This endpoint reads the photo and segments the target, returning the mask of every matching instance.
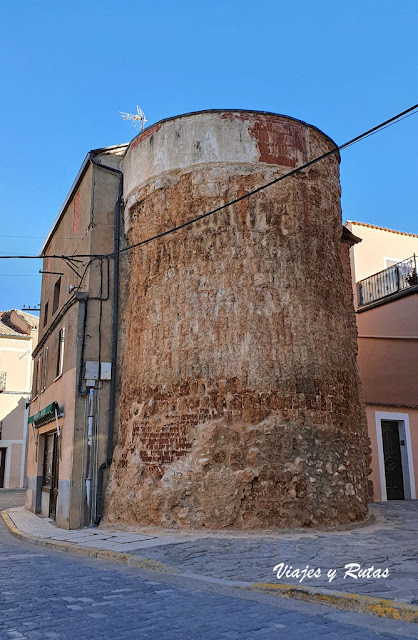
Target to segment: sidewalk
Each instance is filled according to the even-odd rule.
[[[386,617],[418,621],[418,501],[391,502],[371,505],[372,523],[365,526],[330,532],[314,530],[258,531],[185,531],[161,529],[149,527],[120,529],[106,524],[98,528],[69,531],[58,529],[51,520],[40,518],[20,507],[12,508],[2,513],[13,534],[32,542],[61,550],[123,562],[130,565],[170,572],[187,577],[236,587],[267,590],[281,595],[327,603],[347,609],[361,610]],[[373,567],[368,576],[360,577],[356,567],[351,568],[352,575],[345,575],[347,563],[358,563],[363,571]],[[272,568],[281,563],[288,568],[288,574],[277,576]],[[300,572],[307,567],[316,570],[317,577],[311,579]],[[370,576],[379,569],[381,574],[386,568],[389,572],[388,578]],[[331,582],[328,572],[337,570]]]

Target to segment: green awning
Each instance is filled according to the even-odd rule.
[[[59,415],[59,406],[57,402],[53,402],[41,410],[29,417],[28,424],[32,424],[36,427],[39,427],[55,419],[55,410]]]

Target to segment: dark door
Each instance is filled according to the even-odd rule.
[[[4,488],[4,479],[5,467],[6,453],[6,449],[1,447],[0,452],[0,488]]]
[[[404,493],[403,476],[399,432],[399,426],[397,421],[383,420],[381,422],[385,471],[387,494],[387,500],[397,500],[404,499]]]
[[[56,516],[56,508],[58,492],[59,457],[58,456],[58,438],[57,434],[53,434],[53,445],[52,468],[52,475],[51,482],[50,499],[49,516],[55,520]]]

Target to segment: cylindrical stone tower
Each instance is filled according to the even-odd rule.
[[[356,333],[347,250],[342,244],[338,151],[317,164],[199,222],[130,252],[130,278],[126,285],[126,339],[123,365],[119,440],[107,490],[106,520],[188,527],[276,527],[330,525],[363,519],[367,510],[367,479],[365,457],[366,423],[356,359]],[[170,118],[148,128],[133,140],[124,159],[125,193],[125,227],[129,244],[138,243],[239,197],[336,147],[334,142],[315,127],[288,117],[256,111],[212,110]]]

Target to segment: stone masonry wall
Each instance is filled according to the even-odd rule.
[[[237,527],[244,528],[331,525],[361,520],[367,512],[366,425],[356,358],[356,331],[346,250],[341,244],[341,220],[338,158],[335,154],[318,164],[204,220],[132,252],[127,310],[124,320],[127,330],[123,368],[119,437],[106,498],[106,520],[185,527]],[[318,131],[299,122],[270,115],[229,113],[214,115],[206,126],[232,126],[234,135],[251,136],[259,156],[249,161],[243,150],[242,162],[222,162],[222,151],[187,166],[166,162],[164,170],[126,193],[128,241],[133,244],[247,193],[293,167],[332,148],[332,142]],[[185,144],[185,131],[193,130],[187,147],[201,143],[193,126],[199,114],[162,126],[134,142],[158,159],[158,138],[173,134],[173,144]],[[124,166],[131,172],[135,161],[133,149]]]

